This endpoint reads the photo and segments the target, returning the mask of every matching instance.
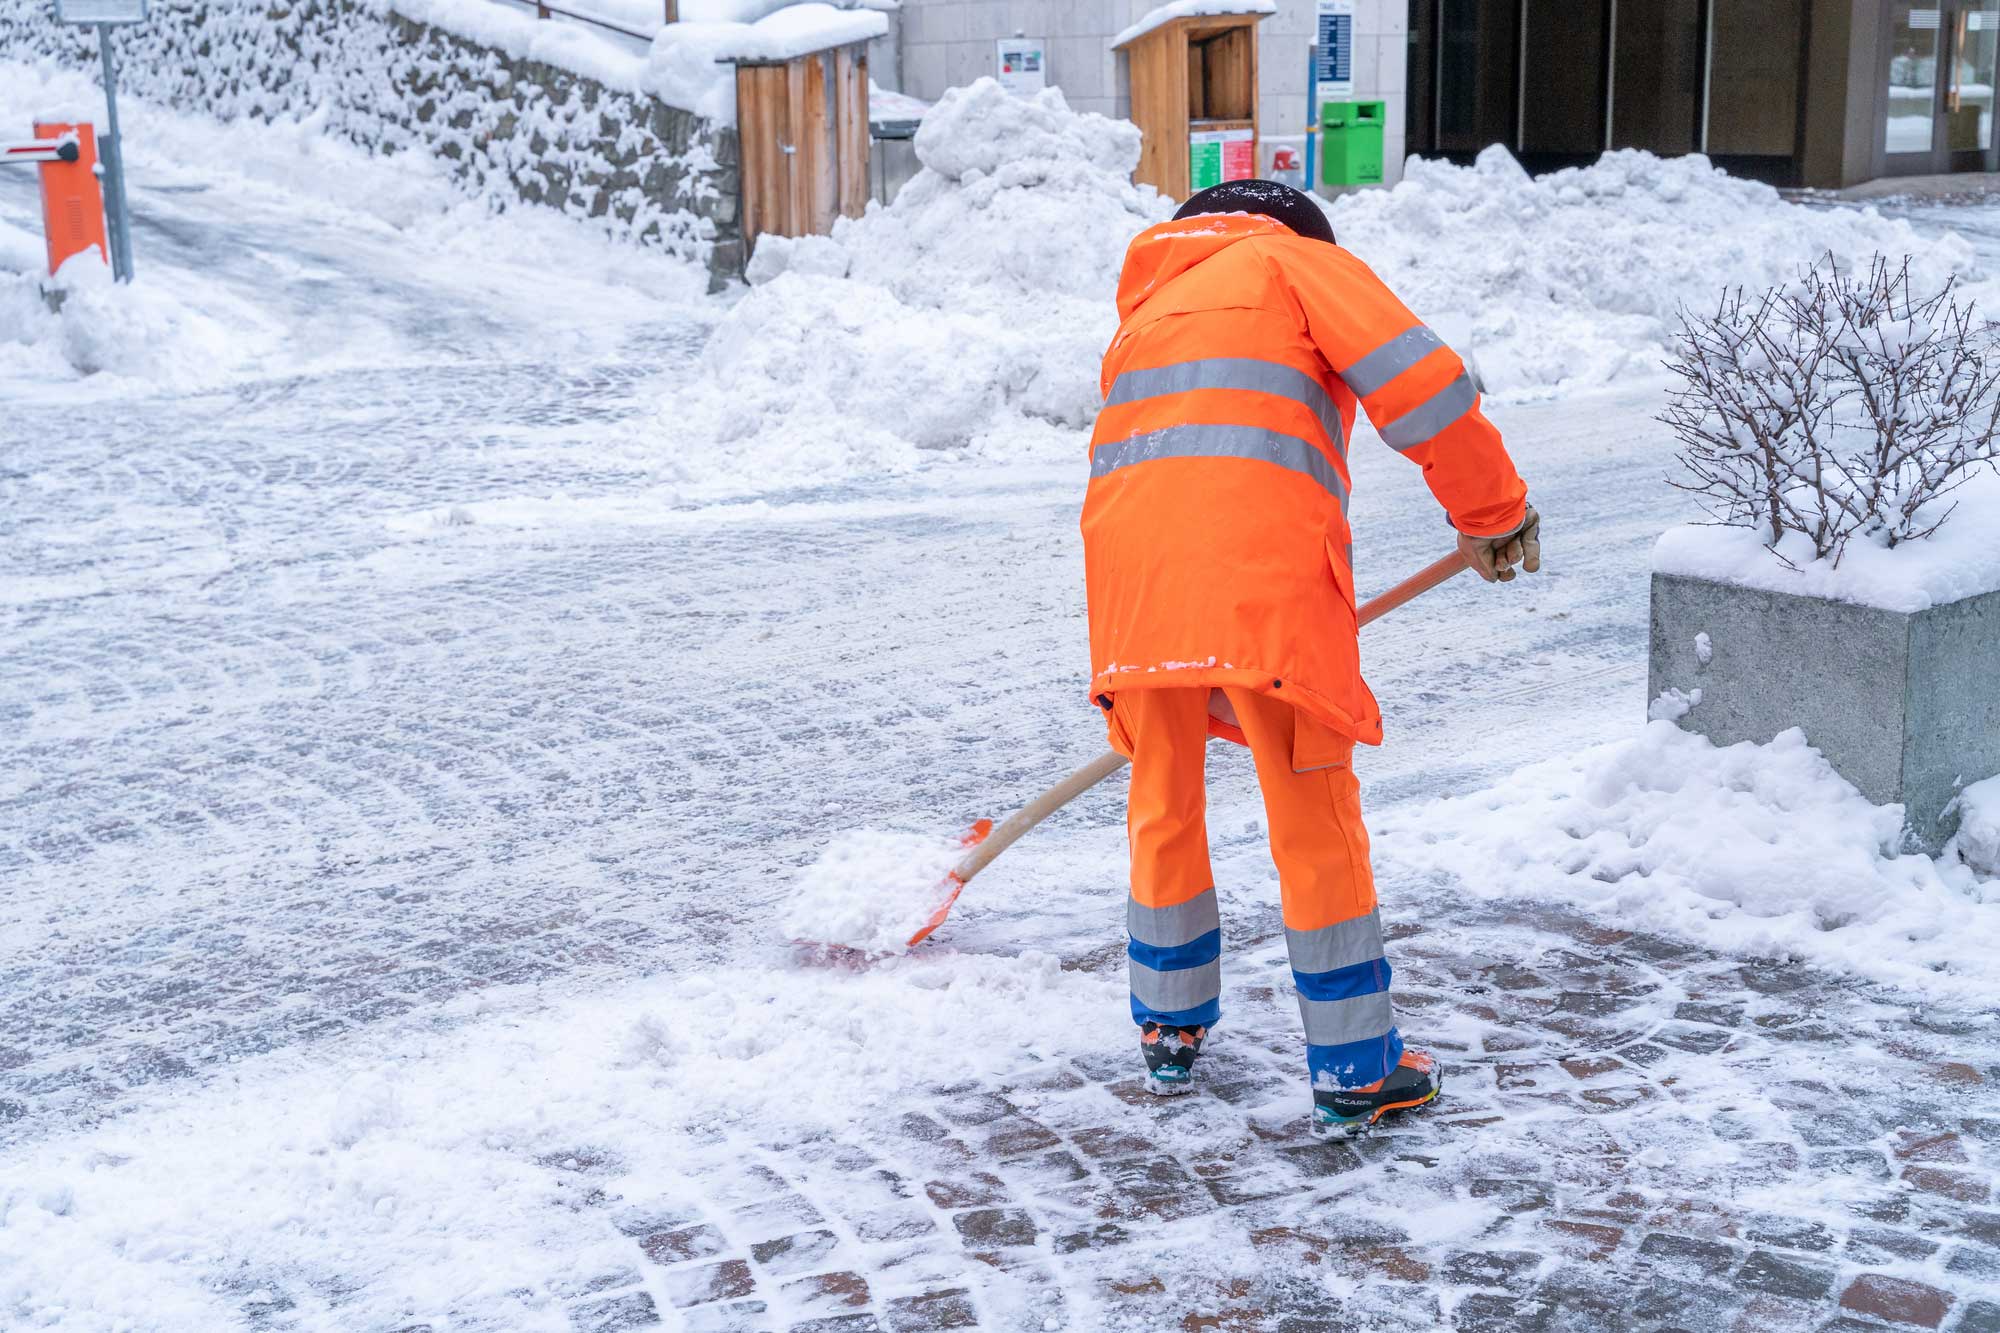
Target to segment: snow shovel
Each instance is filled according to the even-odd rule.
[[[991,819],[981,819],[972,826],[961,843],[969,852],[946,877],[950,892],[925,925],[912,936],[908,944],[916,946],[942,925],[966,884],[1020,838],[1078,796],[1102,782],[1129,762],[1124,756],[1109,751],[1039,795],[997,827]],[[1456,550],[1358,608],[1358,625],[1364,626],[1444,583],[1468,567]]]

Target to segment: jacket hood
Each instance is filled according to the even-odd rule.
[[[1117,301],[1120,321],[1128,319],[1144,302],[1170,282],[1228,247],[1261,236],[1294,234],[1281,223],[1265,216],[1246,214],[1206,214],[1155,225],[1139,234],[1128,248],[1120,278]]]

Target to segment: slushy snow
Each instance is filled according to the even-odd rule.
[[[1815,558],[1811,540],[1804,533],[1788,532],[1773,548],[1765,530],[1693,522],[1672,527],[1659,538],[1653,554],[1654,571],[1775,592],[1831,599],[1908,614],[2000,589],[2000,475],[1989,467],[1972,474],[1965,483],[1920,512],[1923,517],[1951,512],[1934,534],[1890,548],[1860,533],[1846,546],[1838,564]]]
[[[1994,980],[1992,941],[2000,936],[2000,886],[1950,855],[1936,859],[1902,852],[1902,807],[1873,805],[1834,771],[1795,728],[1767,743],[1721,746],[1655,719],[1638,736],[1524,768],[1491,791],[1387,810],[1373,821],[1377,854],[1392,865],[1454,876],[1464,891],[1495,898],[1563,901],[1620,928],[1660,932],[1735,956],[1797,959],[1928,995],[1977,1002],[1991,997]],[[1975,789],[1973,841],[1981,840],[1993,793]]]
[[[907,948],[911,937],[952,894],[947,875],[966,852],[960,840],[933,835],[875,830],[854,830],[837,836],[816,861],[802,870],[780,926],[785,937],[804,942],[840,945],[870,953],[897,953]]]

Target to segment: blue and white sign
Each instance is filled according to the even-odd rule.
[[[1317,59],[1316,80],[1318,96],[1323,100],[1342,100],[1353,97],[1354,89],[1354,0],[1318,0],[1316,38]]]
[[[143,23],[147,17],[147,0],[55,0],[56,17],[61,23],[85,25],[126,25]]]

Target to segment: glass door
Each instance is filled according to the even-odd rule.
[[[1941,132],[1951,171],[1985,170],[1993,148],[1996,57],[2000,57],[2000,0],[1959,0],[1951,14],[1947,33],[1950,57],[1944,82]]]
[[[1933,171],[1938,121],[1940,44],[1943,36],[1942,4],[1891,3],[1888,8],[1888,65],[1885,103],[1884,148],[1887,172],[1904,174]]]

